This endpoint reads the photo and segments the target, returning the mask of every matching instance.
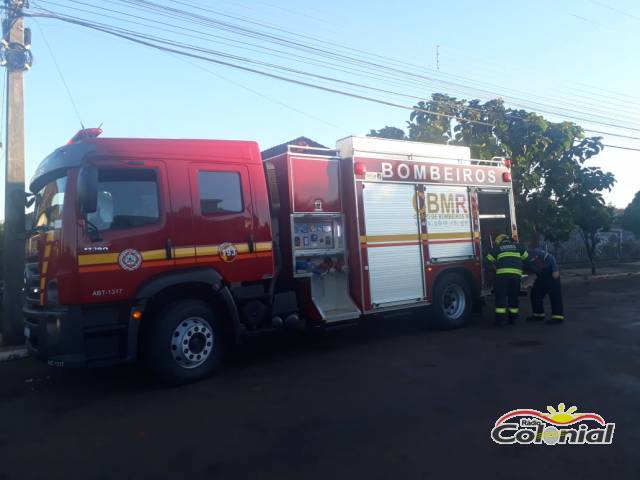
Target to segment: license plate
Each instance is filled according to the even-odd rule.
[[[30,329],[27,327],[25,327],[24,330],[24,337],[27,339],[31,338],[30,337]]]

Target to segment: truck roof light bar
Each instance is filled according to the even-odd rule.
[[[96,138],[103,133],[103,129],[99,128],[88,128],[82,129],[75,134],[66,144],[73,144],[91,138]]]

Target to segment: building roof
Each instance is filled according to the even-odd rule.
[[[300,136],[300,137],[270,148],[261,152],[262,154],[262,158],[265,159],[271,158],[287,152],[289,145],[297,145],[305,147],[320,148],[329,148],[304,136]]]

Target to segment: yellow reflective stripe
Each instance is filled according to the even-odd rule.
[[[545,314],[543,313],[533,313],[533,316],[536,317],[541,317],[539,318],[545,317]]]
[[[507,312],[507,308],[497,307],[495,309],[495,313],[499,314],[503,314]]]
[[[551,318],[554,319],[562,320],[564,319],[564,315],[552,315]]]
[[[513,257],[517,258],[521,258],[521,254],[517,252],[503,252],[498,254],[497,259],[499,260],[502,258]]]
[[[98,265],[103,264],[117,263],[119,255],[118,253],[106,253],[104,254],[96,254],[80,255],[78,258],[78,266]]]
[[[257,242],[255,245],[255,251],[257,252],[268,251],[272,251],[272,242]]]
[[[421,234],[421,238],[424,240],[442,240],[446,239],[455,240],[464,240],[468,239],[471,240],[472,236],[472,232],[458,232],[456,233],[435,233]]]
[[[522,260],[526,260],[529,256],[528,252],[526,251],[524,251],[521,256]]]
[[[519,308],[509,308],[509,312],[515,314],[519,313]]]
[[[195,248],[197,257],[198,256],[204,256],[217,255],[218,253],[218,246],[196,246]]]
[[[384,242],[407,241],[415,241],[419,239],[419,235],[417,232],[413,234],[382,235],[376,235],[360,236],[360,243],[379,242]]]
[[[488,254],[486,257],[488,261],[494,262],[496,261],[495,257],[491,254]]]
[[[174,257],[177,258],[184,258],[193,257],[196,255],[196,251],[195,247],[178,247],[174,249]]]
[[[162,260],[166,259],[166,250],[162,249],[157,249],[159,250],[142,251],[141,253],[143,260],[147,261],[154,260]]]
[[[507,274],[522,275],[522,271],[521,269],[513,268],[498,268],[496,271],[496,275]]]
[[[249,253],[249,248],[248,244],[244,243],[242,244],[235,244],[236,250],[238,254],[243,253]]]

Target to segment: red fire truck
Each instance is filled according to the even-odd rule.
[[[25,301],[25,334],[30,352],[53,366],[96,366],[143,359],[165,379],[182,383],[200,378],[220,365],[223,352],[245,335],[285,328],[305,328],[339,325],[386,311],[433,305],[428,314],[443,327],[458,327],[468,319],[472,308],[490,288],[481,260],[496,233],[516,234],[511,178],[507,159],[471,160],[469,148],[354,136],[339,140],[333,150],[304,138],[260,152],[257,143],[242,141],[97,138],[101,130],[84,130],[41,162],[29,187],[36,197],[33,227],[26,244]]]

